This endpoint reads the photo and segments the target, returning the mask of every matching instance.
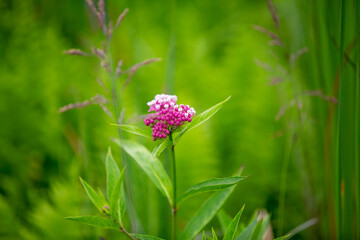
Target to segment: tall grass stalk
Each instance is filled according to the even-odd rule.
[[[111,91],[112,99],[115,110],[115,119],[118,125],[121,125],[123,122],[123,118],[122,114],[120,110],[119,101],[121,99],[121,91],[118,91],[116,82],[118,77],[117,76],[116,70],[114,66],[113,61],[111,54],[111,38],[107,33],[106,38],[106,56],[108,60],[109,64],[110,71],[108,71],[111,83]],[[132,227],[132,232],[137,232],[136,222],[134,216],[134,212],[132,203],[132,199],[131,190],[129,182],[131,171],[125,171],[125,181],[127,196],[127,204],[129,212],[131,225]],[[126,155],[122,148],[120,148],[122,162],[124,167],[128,166]],[[122,131],[120,127],[118,127],[118,131],[119,139],[123,139],[123,135]],[[121,105],[124,105],[123,101]]]
[[[343,35],[344,30],[343,26],[344,22],[344,14],[345,8],[344,10],[345,1],[341,1],[340,10],[340,52],[339,57],[340,55],[339,64],[339,82],[340,80],[338,98],[340,102],[338,105],[338,114],[337,143],[337,150],[336,173],[336,191],[335,198],[336,218],[337,234],[337,238],[340,239],[341,235],[341,218],[342,220],[341,211],[341,181],[342,183],[341,176],[341,137],[340,139],[341,133],[341,122],[342,90],[343,68],[342,64],[343,60]]]
[[[360,4],[357,0],[355,5],[356,13],[356,30],[358,44],[356,53],[355,58],[356,56],[356,98],[355,109],[356,113],[355,122],[355,147],[356,181],[356,200],[357,220],[357,239],[360,239],[360,152],[359,148],[360,144],[360,49],[359,45],[360,41],[360,18],[359,14],[360,8]]]

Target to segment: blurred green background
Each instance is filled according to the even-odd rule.
[[[359,237],[359,98],[359,1],[295,1],[278,0],[273,2],[278,8],[271,13],[266,0],[212,1],[182,1],[108,0],[106,4],[109,19],[115,20],[125,7],[131,9],[114,36],[111,50],[115,60],[124,59],[124,69],[148,58],[161,57],[163,61],[140,68],[120,100],[125,109],[125,122],[147,112],[147,102],[160,93],[175,93],[181,103],[192,105],[199,113],[231,95],[231,100],[208,122],[185,136],[176,149],[178,172],[178,192],[182,192],[195,183],[211,178],[229,176],[243,164],[249,178],[239,184],[225,205],[225,209],[232,217],[246,203],[243,221],[247,221],[256,209],[265,209],[271,214],[272,226],[275,235],[283,234],[312,218],[317,218],[319,223],[294,236],[294,239],[334,239],[347,236],[354,240]],[[97,104],[59,114],[58,109],[66,104],[89,99],[99,93],[111,98],[96,81],[98,77],[108,84],[109,79],[96,58],[64,55],[64,49],[77,48],[87,51],[93,46],[101,47],[103,36],[91,11],[82,0],[1,0],[0,6],[0,239],[122,239],[121,233],[101,230],[66,221],[65,216],[96,213],[77,179],[80,174],[90,185],[105,187],[104,161],[108,146],[112,147],[116,161],[121,162],[120,150],[109,138],[117,136],[117,128],[108,124],[112,121]],[[134,206],[143,226],[142,232],[165,237],[170,230],[166,202],[148,179],[134,163],[130,166]],[[179,227],[184,226],[208,195],[192,198],[179,213]],[[254,30],[254,25],[268,29],[281,38],[278,42],[262,32]],[[136,139],[152,150],[155,143],[126,133],[125,138]],[[277,28],[272,15],[276,13],[280,23]],[[219,226],[216,219],[210,223],[215,228]]]

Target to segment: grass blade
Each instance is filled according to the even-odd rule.
[[[250,240],[254,231],[256,226],[257,226],[257,219],[254,219],[240,234],[236,239],[237,240]]]
[[[230,223],[227,229],[226,230],[223,240],[234,240],[237,230],[238,225],[242,214],[245,206],[245,204],[240,210],[233,220]]]

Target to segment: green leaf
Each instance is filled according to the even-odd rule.
[[[202,240],[206,240],[206,236],[204,231],[203,230]]]
[[[212,229],[212,234],[213,240],[218,240],[217,236],[213,228]]]
[[[150,138],[151,138],[151,132],[140,128],[136,126],[132,125],[120,124],[122,125],[110,123],[110,125],[118,126],[121,130],[138,135],[143,137]]]
[[[99,187],[98,190],[98,196],[99,196],[101,200],[104,204],[105,206],[107,203],[107,202],[105,198],[101,189]]]
[[[197,116],[195,117],[194,118],[190,124],[185,128],[176,136],[175,141],[177,143],[183,135],[185,133],[199,126],[205,122],[213,116],[216,112],[220,110],[224,103],[228,101],[231,97],[230,95],[228,98],[217,104],[208,109]]]
[[[177,203],[179,206],[182,201],[195,195],[198,194],[211,191],[215,191],[222,190],[226,188],[230,187],[236,184],[240,181],[244,179],[246,177],[229,177],[225,178],[218,178],[205,181],[197,184],[189,188],[186,192],[182,194],[177,197]]]
[[[265,233],[267,229],[270,219],[269,215],[266,215],[263,219],[262,225],[261,228],[260,233],[257,240],[262,240]]]
[[[236,233],[239,222],[245,206],[245,204],[240,210],[233,220],[230,223],[227,229],[226,230],[223,240],[234,240],[235,238]]]
[[[120,218],[122,225],[123,223],[125,218],[126,208],[126,199],[124,187],[124,184],[121,184],[120,197],[120,202],[119,206],[120,210]]]
[[[250,240],[250,239],[255,228],[257,224],[257,219],[254,219],[240,234],[236,239],[237,240]]]
[[[154,158],[160,155],[165,149],[171,145],[171,142],[167,139],[166,139],[162,141],[157,145],[155,146],[152,152],[152,155]]]
[[[167,197],[171,205],[173,204],[172,200],[173,194],[173,187],[170,179],[161,163],[157,158],[153,158],[150,152],[142,145],[138,143],[133,141],[114,139],[115,142],[134,159],[137,163],[144,171],[164,196]]]
[[[193,217],[188,223],[180,237],[180,240],[189,240],[194,238],[210,220],[214,217],[216,213],[221,207],[224,203],[233,190],[234,186],[227,189],[217,192],[210,197],[201,207],[200,209]]]
[[[123,226],[123,222],[121,218],[121,207],[120,203],[121,199],[121,190],[123,179],[124,174],[124,170],[123,170],[118,179],[117,182],[116,182],[110,198],[110,213],[113,218],[120,223],[121,226]]]
[[[111,220],[110,219],[96,216],[78,216],[74,217],[66,217],[67,220],[75,221],[95,227],[103,228],[108,229],[119,229],[119,226]]]
[[[255,228],[252,234],[250,239],[252,240],[256,240],[259,236],[260,233],[263,220],[264,219],[260,219],[257,223]]]
[[[279,237],[273,240],[284,240],[290,238],[292,234],[291,233],[286,235],[285,235],[281,237]]]
[[[102,211],[102,209],[106,203],[105,201],[104,203],[102,199],[89,184],[80,177],[79,177],[82,184],[88,196],[92,202],[95,206],[95,208],[96,206],[101,213]]]
[[[111,152],[111,148],[109,146],[108,151],[106,158],[106,177],[107,193],[108,199],[110,199],[112,195],[112,192],[114,188],[115,184],[119,177],[120,173],[120,171],[117,164],[114,159]]]
[[[130,234],[133,236],[137,238],[137,239],[144,240],[164,240],[164,239],[148,235],[136,234]]]
[[[220,224],[223,234],[224,232],[224,235],[227,228],[232,220],[232,218],[222,209],[220,209],[218,213],[216,215]]]

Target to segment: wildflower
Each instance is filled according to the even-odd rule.
[[[160,94],[156,95],[154,100],[148,102],[147,104],[149,107],[149,112],[155,111],[155,113],[150,113],[144,121],[145,125],[151,127],[153,131],[153,141],[163,138],[165,139],[169,134],[185,124],[192,121],[192,117],[196,114],[196,111],[188,105],[180,104],[181,105],[176,104],[177,100],[177,96],[173,95]]]

